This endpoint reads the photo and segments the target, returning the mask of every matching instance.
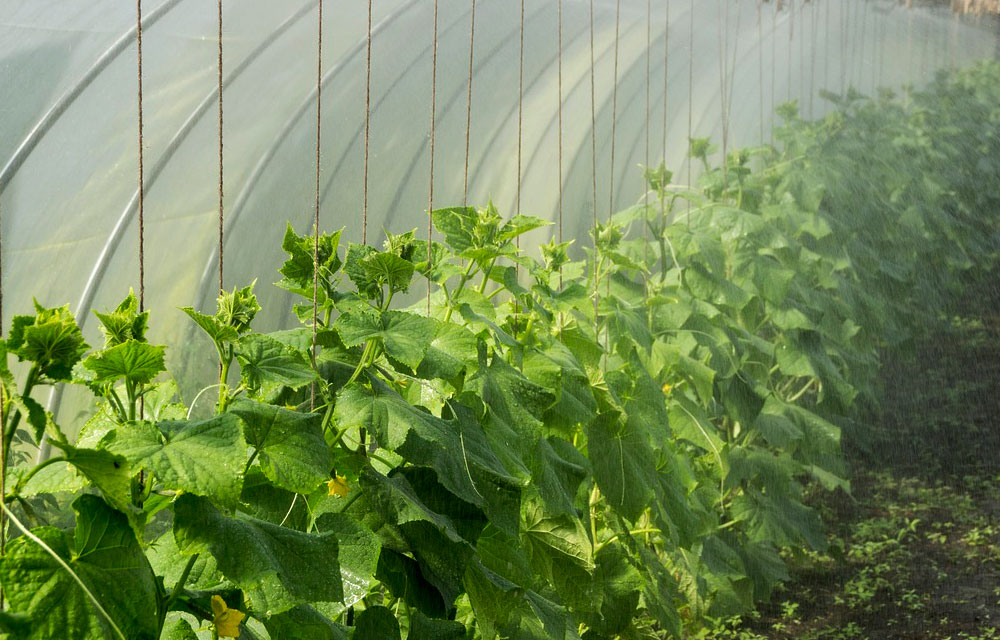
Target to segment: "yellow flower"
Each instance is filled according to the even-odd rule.
[[[336,473],[335,477],[328,481],[328,495],[335,496],[340,498],[347,497],[350,489],[349,488],[346,477]]]
[[[665,394],[669,394],[670,393],[672,389],[672,385],[669,383],[665,383],[662,387],[662,389]]]
[[[214,616],[213,621],[220,638],[239,638],[239,624],[245,617],[244,613],[235,609],[229,609],[221,596],[214,594],[211,598],[211,608]]]

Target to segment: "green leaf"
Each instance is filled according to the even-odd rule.
[[[445,604],[443,596],[433,584],[425,578],[417,561],[407,556],[384,547],[379,557],[376,576],[379,581],[393,596],[401,599],[417,610],[436,617],[445,616],[450,606]]]
[[[106,505],[99,497],[84,494],[73,503],[77,525],[74,536],[49,526],[32,531],[64,561],[99,602],[128,640],[157,640],[159,631],[157,586],[153,572],[125,516]],[[70,574],[33,540],[25,536],[8,543],[6,554],[0,561],[0,578],[12,613],[29,616],[31,624],[27,634],[16,636],[33,640],[56,638],[99,640],[118,637],[106,619]]]
[[[250,325],[256,314],[261,308],[253,291],[256,281],[243,288],[236,288],[231,292],[224,291],[217,297],[217,309],[216,318],[224,325],[234,328],[240,335],[250,330]]]
[[[347,640],[350,636],[347,628],[337,623],[331,621],[329,617],[312,605],[301,605],[280,614],[271,616],[264,621],[265,627],[272,638],[294,638],[298,640]]]
[[[217,345],[237,341],[239,334],[235,328],[224,323],[214,316],[202,314],[189,307],[183,307],[179,309],[187,314],[213,341]]]
[[[105,348],[113,347],[132,339],[145,343],[145,332],[147,331],[149,311],[138,312],[138,301],[131,289],[129,294],[118,306],[114,311],[108,313],[94,312],[101,324],[101,331],[105,337]]]
[[[588,620],[588,625],[602,635],[612,637],[622,633],[632,621],[639,603],[639,597],[644,585],[643,577],[628,561],[624,552],[616,544],[602,548],[595,556],[596,566],[594,580],[604,600],[600,603],[599,617]]]
[[[473,549],[460,533],[457,526],[447,515],[436,512],[424,502],[404,474],[396,473],[389,477],[383,476],[367,466],[360,477],[368,502],[387,524],[398,529],[397,540],[400,535],[407,545],[399,551],[408,551],[419,564],[420,573],[441,595],[445,605],[449,607],[461,591],[461,580],[469,559],[473,554]],[[444,504],[447,494],[438,486],[438,500]]]
[[[176,585],[185,569],[190,558],[180,552],[172,531],[168,530],[150,544],[147,556],[155,574],[161,577],[166,585]],[[195,561],[189,573],[185,586],[188,590],[209,591],[217,591],[233,587],[219,572],[215,558],[209,554],[200,554]]]
[[[652,451],[647,442],[647,435],[640,432],[632,425],[623,421],[618,413],[605,413],[596,418],[587,429],[589,457],[593,466],[594,477],[602,494],[613,508],[627,518],[634,521],[649,505],[654,495],[651,479],[655,477],[656,470]]]
[[[381,546],[377,537],[370,529],[343,513],[324,513],[316,520],[316,530],[321,533],[334,533],[338,541],[338,560],[340,565],[343,588],[343,606],[350,607],[360,601],[368,592],[374,583]]]
[[[580,485],[587,476],[590,463],[570,442],[553,436],[539,440],[532,459],[532,483],[544,502],[549,513],[557,515],[576,515],[576,496]]]
[[[100,489],[104,496],[112,506],[127,514],[134,527],[139,527],[144,520],[144,516],[131,504],[131,481],[133,473],[127,458],[108,451],[79,448],[52,439],[51,444],[63,452],[63,456],[71,464],[96,487]]]
[[[445,240],[454,253],[458,254],[473,246],[476,241],[475,234],[477,221],[479,217],[474,207],[452,207],[434,210],[431,214],[433,224],[436,230],[445,236]]]
[[[318,485],[329,479],[334,462],[320,425],[322,417],[318,414],[306,414],[246,399],[239,399],[229,406],[229,412],[238,416],[244,422],[244,436],[248,444],[258,450],[258,460],[266,476],[277,485],[294,492],[308,494],[315,490]]]
[[[501,227],[497,236],[498,243],[506,242],[511,240],[532,230],[553,224],[551,222],[535,217],[520,215],[515,215],[510,219]]]
[[[396,452],[411,463],[433,468],[442,484],[456,496],[483,509],[492,520],[500,526],[516,531],[519,507],[520,482],[509,473],[490,447],[482,427],[464,413],[449,422],[411,405],[392,390],[375,382],[371,391],[356,383],[342,389],[338,396],[335,412],[335,420],[341,429],[355,426],[368,428],[383,448]]]
[[[365,272],[368,279],[379,286],[388,286],[392,293],[407,291],[412,280],[414,271],[414,264],[408,260],[388,252],[373,252],[361,259],[358,264]]]
[[[533,450],[542,433],[542,423],[540,418],[555,401],[555,396],[548,390],[534,383],[508,364],[495,353],[488,366],[483,361],[477,373],[467,381],[467,389],[477,391],[489,410],[484,424],[490,443],[506,465],[516,473],[520,472],[527,476]]]
[[[169,489],[180,490],[211,498],[225,504],[234,505],[238,503],[242,485],[242,474],[246,459],[246,450],[237,416],[226,414],[200,421],[170,421],[153,424],[146,422],[129,423],[110,433],[101,443],[102,448],[127,459],[134,470],[144,468],[152,471],[157,481]]]
[[[420,377],[428,379],[438,378],[450,381],[461,375],[467,367],[475,365],[477,356],[476,336],[470,331],[457,323],[437,323],[436,333],[427,345],[423,358],[416,371]]]
[[[198,640],[198,637],[188,621],[178,617],[167,623],[164,628],[161,637],[162,640]]]
[[[355,630],[352,636],[352,640],[367,640],[371,639],[388,640],[399,640],[401,636],[398,623],[395,617],[389,609],[383,606],[372,606],[361,612],[357,617]]]
[[[319,235],[318,251],[315,237],[311,235],[298,236],[291,225],[289,222],[282,243],[282,249],[290,255],[279,270],[289,284],[312,291],[317,253],[321,274],[321,282],[328,282],[330,277],[340,268],[340,261],[337,251],[342,231],[337,231],[332,234],[323,233]]]
[[[83,361],[83,366],[95,373],[94,383],[113,383],[122,380],[132,384],[147,384],[158,374],[166,370],[164,362],[165,347],[130,339],[118,345],[96,353]]]
[[[417,611],[410,618],[410,628],[408,638],[415,640],[466,640],[467,636],[465,625],[455,621],[430,618]]]
[[[413,370],[417,368],[423,359],[428,346],[428,338],[436,332],[436,323],[432,319],[401,311],[386,311],[381,313],[373,311],[353,311],[342,314],[333,324],[345,346],[350,347],[358,345],[370,340],[374,340],[383,345],[387,354]]]
[[[682,352],[677,345],[666,343],[660,338],[653,345],[653,358],[659,364],[688,381],[693,385],[703,403],[710,403],[713,398],[713,391],[715,379],[715,371],[700,361],[690,357]]]
[[[369,246],[350,243],[344,265],[344,271],[355,285],[360,295],[370,299],[375,298],[380,295],[380,286],[374,280],[368,270],[364,269],[361,265],[363,259],[375,253],[375,249]]]
[[[548,563],[560,560],[566,560],[589,572],[593,570],[593,547],[583,523],[576,516],[546,514],[538,502],[530,502],[525,506],[523,536],[526,546],[531,549],[533,558]]]
[[[280,384],[295,389],[301,388],[317,379],[316,373],[310,366],[301,353],[268,336],[259,334],[249,334],[241,337],[236,344],[235,355],[241,366],[241,377],[247,388],[253,391],[259,390],[265,382]]]
[[[72,369],[89,347],[67,305],[56,308],[44,308],[35,300],[36,316],[14,316],[7,344],[8,350],[17,356],[20,361],[30,361],[37,365],[41,374],[52,380],[61,381],[69,381],[72,377]]]
[[[227,517],[205,499],[189,494],[181,494],[175,501],[174,533],[179,549],[186,554],[210,552],[215,558],[222,573],[245,592],[250,610],[261,616],[277,614],[307,602],[337,602],[343,598],[336,536],[332,533],[309,534],[281,527],[239,514],[234,518]]]

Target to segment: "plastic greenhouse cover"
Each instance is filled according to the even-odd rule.
[[[642,196],[640,165],[665,162],[681,182],[692,176],[686,160],[688,134],[721,142],[724,121],[728,148],[770,140],[773,107],[796,98],[805,116],[820,116],[828,107],[816,94],[856,87],[862,92],[924,81],[937,69],[993,55],[996,37],[992,25],[939,12],[905,10],[894,0],[795,0],[780,11],[757,0],[623,0],[617,22],[615,0],[594,0],[593,67],[591,63],[590,0],[563,0],[562,93],[558,89],[558,0],[525,0],[520,212],[555,220],[562,182],[565,236],[584,239],[591,220]],[[98,340],[91,312],[112,306],[138,283],[136,5],[118,0],[0,0],[0,205],[3,239],[3,322],[28,309],[33,295],[46,305],[71,304],[93,344]],[[283,258],[279,240],[287,221],[303,232],[311,226],[314,192],[317,6],[315,0],[243,0],[224,4],[225,281],[230,288],[258,277],[262,328],[278,328],[291,322],[285,294],[270,285]],[[188,347],[174,350],[174,360],[199,351],[177,306],[210,307],[217,289],[216,4],[186,0],[145,0],[143,37],[146,301],[153,314],[152,341]],[[429,0],[374,0],[368,241],[377,241],[382,230],[425,229],[429,186],[429,143],[434,3]],[[470,141],[469,203],[493,200],[505,214],[513,214],[518,178],[520,3],[513,0],[477,0]],[[346,240],[360,241],[367,2],[325,2],[322,119],[322,227],[345,228]],[[471,0],[439,0],[434,205],[463,203]],[[558,176],[558,100],[563,100],[563,174]],[[62,412],[75,412],[80,406],[68,397]],[[591,76],[594,84],[594,121],[591,117]],[[531,237],[542,242],[551,228]]]

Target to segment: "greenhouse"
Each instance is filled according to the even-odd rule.
[[[1000,3],[995,0],[341,0],[0,0],[0,639],[523,640],[1000,639]]]

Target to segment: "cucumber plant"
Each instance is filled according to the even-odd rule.
[[[149,318],[132,295],[99,319],[106,343],[92,352],[66,306],[15,317],[0,360],[4,539],[0,632],[11,638],[453,638],[600,639],[656,637],[749,609],[788,576],[781,551],[826,548],[820,517],[803,500],[804,482],[849,491],[839,426],[853,426],[859,404],[872,396],[879,347],[913,330],[907,316],[923,311],[921,295],[943,279],[924,277],[918,267],[946,244],[952,275],[996,257],[976,250],[997,227],[980,212],[996,197],[945,185],[961,175],[897,176],[893,198],[852,200],[840,180],[864,169],[847,161],[883,116],[897,147],[872,151],[925,171],[975,137],[930,108],[961,99],[996,114],[997,66],[982,65],[913,98],[923,113],[848,97],[826,121],[806,124],[787,107],[782,147],[740,151],[713,170],[707,140],[692,151],[708,168],[698,188],[673,185],[666,167],[645,170],[650,196],[595,228],[585,260],[574,259],[572,243],[549,242],[536,257],[517,249],[516,238],[547,223],[525,215],[504,219],[494,206],[441,208],[429,214],[442,242],[418,239],[415,232],[388,234],[382,246],[342,245],[340,232],[300,235],[289,225],[278,286],[301,297],[291,310],[300,327],[263,334],[252,328],[259,307],[252,284],[220,295],[214,313],[182,310],[212,340],[219,363],[219,380],[185,405],[164,367],[164,348],[146,340]],[[94,393],[97,408],[73,440],[31,396],[40,385],[83,384]],[[403,308],[397,303],[417,279],[433,283],[431,299]],[[916,154],[902,136],[941,135],[945,149]],[[25,454],[46,433],[57,454],[36,465]],[[193,418],[192,407],[202,397],[216,399],[211,416]],[[896,239],[886,232],[890,212],[903,230]],[[877,284],[889,274],[899,283],[892,289]]]

